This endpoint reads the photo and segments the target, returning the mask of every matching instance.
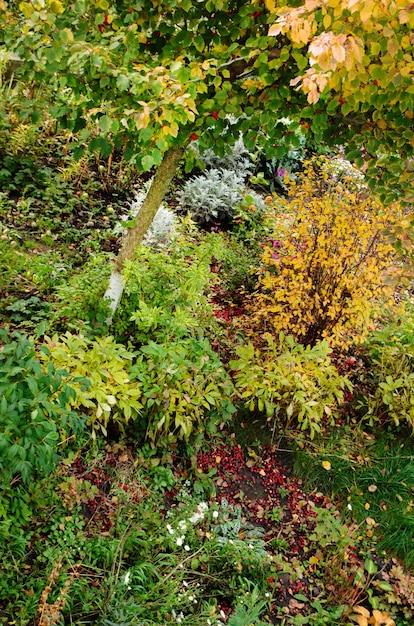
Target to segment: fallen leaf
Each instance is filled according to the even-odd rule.
[[[331,464],[330,462],[325,460],[324,462],[323,460],[321,464],[324,469],[328,471],[331,470]]]
[[[289,601],[289,610],[291,611],[304,609],[305,605],[303,602],[298,602],[296,599],[292,598]]]
[[[220,464],[221,460],[221,457],[220,456],[216,456],[215,458],[215,462],[218,464]]]
[[[263,507],[259,506],[256,513],[256,517],[259,519],[262,519],[264,517],[265,511]]]
[[[368,491],[372,493],[373,493],[377,490],[377,486],[375,485],[371,485],[368,487]]]
[[[360,605],[358,605],[353,607],[353,611],[356,613],[366,617],[367,618],[371,617],[370,616],[370,612],[364,607]]]

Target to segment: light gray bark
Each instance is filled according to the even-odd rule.
[[[149,189],[147,195],[137,216],[135,225],[127,231],[117,258],[115,266],[110,278],[109,285],[104,297],[110,301],[111,316],[106,321],[109,326],[112,322],[112,318],[121,299],[124,287],[122,276],[122,269],[126,260],[133,260],[135,255],[135,251],[142,241],[156,214],[166,193],[180,161],[185,151],[185,147],[177,146],[170,149],[166,152]]]

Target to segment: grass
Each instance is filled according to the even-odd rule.
[[[414,567],[414,447],[411,437],[367,433],[355,427],[340,429],[327,440],[316,442],[310,448],[308,443],[306,449],[296,449],[294,469],[309,487],[322,489],[340,500],[343,510],[360,524],[369,517],[375,520],[375,531],[378,536],[378,547],[398,556],[410,568]],[[329,461],[331,470],[327,470],[322,466],[323,461]]]

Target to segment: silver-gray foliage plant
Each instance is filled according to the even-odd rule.
[[[250,177],[253,167],[248,151],[244,144],[242,134],[232,147],[230,152],[222,156],[216,155],[213,150],[209,149],[201,153],[197,144],[193,145],[198,159],[207,168],[203,173],[188,180],[181,191],[177,195],[180,208],[189,212],[195,222],[203,224],[231,220],[236,213],[238,208],[243,202],[245,196],[249,195],[249,202],[253,201],[259,211],[264,209],[263,199],[256,193],[246,189],[246,181]]]
[[[175,234],[177,217],[174,212],[162,205],[161,205],[156,214],[151,225],[148,230],[143,239],[143,245],[150,245],[167,244]],[[134,219],[138,215],[146,196],[147,190],[140,190],[136,192],[134,200],[132,201],[128,212],[115,227],[113,232],[116,234],[121,234],[125,233],[127,221]]]

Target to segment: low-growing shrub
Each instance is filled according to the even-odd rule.
[[[3,344],[0,348],[0,465],[2,476],[1,486],[7,486],[13,477],[20,477],[26,484],[35,476],[43,476],[51,472],[59,457],[58,447],[74,433],[82,432],[86,419],[67,407],[72,403],[76,403],[76,391],[70,384],[70,376],[52,363],[44,367],[36,352],[33,341],[19,334],[8,336],[4,331],[0,331],[0,339]]]
[[[365,394],[365,397],[361,400],[359,408],[365,411],[364,419],[372,425],[376,423],[384,424],[391,423],[398,427],[407,426],[414,431],[414,327],[412,319],[412,307],[407,307],[403,313],[387,324],[370,335],[365,346],[368,352],[369,365],[373,392]]]
[[[218,281],[218,277],[213,274],[210,267],[213,258],[222,256],[223,242],[217,234],[208,234],[200,237],[190,229],[176,236],[170,246],[161,248],[141,246],[136,250],[136,259],[132,262],[126,262],[124,271],[125,287],[122,301],[114,319],[113,329],[116,336],[123,338],[127,336],[129,340],[137,344],[146,344],[150,339],[161,343],[176,338],[192,335],[199,327],[204,328],[215,324],[208,296],[211,284]]]
[[[188,180],[181,191],[177,195],[181,209],[189,211],[193,220],[202,226],[217,222],[229,225],[236,218],[238,205],[243,204],[245,196],[250,196],[250,204],[254,203],[258,211],[263,211],[264,206],[263,201],[259,195],[251,190],[246,191],[243,172],[221,168],[219,169],[211,169],[198,176],[192,178]]]
[[[122,430],[128,422],[135,419],[142,408],[141,398],[143,392],[139,383],[130,379],[132,362],[135,356],[122,345],[116,343],[113,337],[98,338],[93,341],[81,335],[74,335],[68,332],[64,335],[46,339],[42,351],[42,359],[46,367],[53,366],[66,370],[68,377],[68,381],[76,392],[76,396],[69,398],[70,405],[87,413],[93,435],[98,428],[106,435],[109,423],[117,424]]]
[[[91,256],[87,263],[75,274],[74,274],[65,282],[57,286],[53,314],[51,320],[51,328],[60,332],[69,329],[90,333],[92,335],[101,334],[107,330],[105,321],[108,316],[108,306],[103,298],[106,284],[111,272],[111,260],[109,256],[104,254],[97,254]]]
[[[321,169],[324,160],[320,158],[314,162],[308,162],[297,183],[290,186],[290,200],[286,202],[284,211],[275,222],[275,231],[264,247],[258,286],[250,305],[251,321],[254,331],[262,329],[294,335],[297,340],[305,344],[314,345],[323,338],[328,338],[331,343],[344,344],[350,335],[358,333],[363,337],[368,328],[373,301],[390,293],[390,288],[384,285],[382,274],[392,263],[393,247],[381,238],[381,232],[398,218],[401,208],[395,204],[385,208],[365,190],[350,192],[342,181],[337,181]]]
[[[220,360],[212,349],[208,340],[204,338],[188,337],[162,344],[152,342],[141,348],[141,354],[131,369],[131,378],[138,381],[138,385],[142,390],[147,429],[146,436],[153,440],[172,435],[186,440],[193,431],[215,430],[216,423],[225,422],[236,411],[231,402],[233,394],[233,385]]]
[[[264,334],[267,345],[260,349],[249,343],[236,349],[238,359],[230,361],[230,366],[234,372],[235,385],[237,390],[249,409],[265,413],[275,432],[279,425],[297,425],[303,430],[308,430],[312,439],[321,429],[321,423],[324,418],[333,423],[333,408],[343,400],[344,388],[351,389],[351,382],[344,376],[339,375],[329,356],[331,351],[326,339],[312,347],[296,343],[293,338],[280,333],[278,344],[270,334]]]

